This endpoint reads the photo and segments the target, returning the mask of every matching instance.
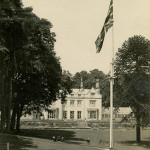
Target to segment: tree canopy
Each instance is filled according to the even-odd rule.
[[[2,120],[1,118],[2,126],[2,131],[6,125],[9,132],[10,120],[10,111],[12,108],[13,112],[11,118],[11,127],[13,131],[15,122],[17,116],[17,124],[19,129],[19,123],[23,110],[27,113],[31,114],[31,111],[35,109],[40,110],[40,108],[49,105],[53,101],[54,101],[61,96],[59,92],[62,88],[64,97],[67,91],[68,93],[70,86],[66,85],[65,74],[62,78],[62,71],[59,59],[56,55],[54,49],[55,37],[55,33],[51,32],[52,24],[45,19],[41,19],[32,12],[32,8],[28,7],[23,9],[21,1],[9,0],[0,1],[0,29],[0,69],[1,80],[2,86],[0,91],[1,97],[0,102],[1,100]],[[7,117],[4,116],[8,113]]]
[[[97,70],[99,69],[93,69],[95,70],[91,70],[89,73],[86,71],[77,72],[73,77],[73,88],[80,88],[81,78],[82,78],[85,90],[87,87],[87,89],[91,89],[93,87],[95,88],[96,83],[96,79],[99,79],[100,89],[102,96],[102,100],[104,108],[105,107],[109,107],[110,104],[109,99],[109,84],[108,75],[106,75],[101,71]]]
[[[128,39],[128,40],[124,42],[121,48],[120,47],[116,56],[115,67],[115,77],[116,75],[115,84],[115,91],[116,99],[115,99],[119,106],[130,106],[135,116],[137,124],[137,128],[138,132],[137,133],[137,142],[140,142],[140,130],[139,126],[143,126],[149,123],[149,118],[150,98],[150,68],[150,41],[141,36],[135,36]]]

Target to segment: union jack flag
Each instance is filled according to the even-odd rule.
[[[98,36],[95,42],[97,51],[98,54],[100,52],[103,45],[104,40],[105,36],[106,32],[107,34],[108,29],[112,27],[113,25],[113,0],[111,0],[110,3],[110,4],[107,16],[104,23],[103,27],[100,34]]]

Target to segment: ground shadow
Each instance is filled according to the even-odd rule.
[[[58,136],[63,137],[64,137],[64,141],[63,142],[70,144],[82,144],[84,140],[85,142],[86,140],[87,139],[79,138],[75,138],[75,133],[76,132],[67,130],[51,129],[22,129],[20,135],[23,136],[33,137],[45,139],[53,140],[53,136],[55,136],[57,138]]]
[[[137,143],[134,141],[125,141],[123,142],[117,142],[119,143],[130,146],[137,146],[150,149],[150,141],[141,141],[141,143]]]
[[[35,144],[34,146],[31,139],[23,138],[19,136],[15,135],[5,134],[0,133],[0,150],[6,150],[7,148],[7,143],[9,143],[9,149],[12,150],[17,150],[29,148],[35,148],[35,150],[37,146]]]

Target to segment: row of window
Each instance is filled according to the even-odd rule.
[[[97,111],[88,111],[88,119],[96,119],[97,117]]]
[[[54,118],[58,118],[58,115],[56,110],[49,110],[48,115],[49,120],[51,117],[51,119]],[[96,119],[97,117],[97,111],[88,111],[88,119]],[[33,118],[35,119],[39,119],[41,115],[40,113],[33,113]],[[128,114],[115,114],[115,118],[123,118]],[[81,119],[82,115],[82,111],[77,111],[77,119]],[[74,116],[75,112],[74,111],[70,111],[70,119],[74,119]],[[67,119],[67,111],[63,111],[63,119]],[[102,118],[110,118],[110,114],[102,114]]]
[[[89,106],[93,107],[96,106],[96,100],[90,100],[89,102]],[[75,106],[75,100],[70,100],[70,105],[71,107]],[[77,100],[77,106],[80,106],[78,107],[82,106],[82,100]],[[67,104],[67,100],[66,103],[64,104]]]
[[[77,111],[77,119],[81,119],[81,114],[82,112],[81,111]],[[63,111],[63,119],[67,119],[67,111]],[[70,119],[74,119],[74,111],[70,111]]]
[[[57,116],[56,110],[49,110],[48,113],[48,118],[57,118],[58,114]]]
[[[92,97],[96,94],[93,92],[89,94],[91,95],[89,96],[93,96]],[[78,93],[78,97],[81,97],[83,95],[79,94]],[[71,97],[76,96],[73,94],[71,94]]]
[[[115,114],[115,118],[123,118],[128,114]],[[110,114],[102,114],[102,118],[110,118]]]
[[[88,118],[91,119],[96,119],[97,113],[96,115],[96,111],[88,111]],[[57,115],[55,110],[50,110],[48,113],[48,118],[57,118]],[[126,115],[127,114],[115,114],[115,118],[124,118]],[[77,111],[77,119],[81,119],[81,116],[82,112],[81,111]],[[74,119],[74,111],[70,111],[70,119]],[[102,118],[110,118],[110,114],[102,114]],[[67,119],[67,111],[63,111],[63,118],[66,119]],[[39,117],[37,113],[35,118],[39,118]]]
[[[88,111],[88,119],[96,119],[97,117],[97,112],[95,111]],[[81,111],[77,111],[77,119],[81,119],[82,117],[82,112]],[[74,114],[75,112],[74,111],[70,111],[70,119],[74,119]],[[67,119],[67,111],[63,111],[63,119]]]

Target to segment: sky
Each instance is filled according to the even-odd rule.
[[[118,48],[120,48],[124,41],[131,37],[135,35],[141,35],[150,40],[150,0],[114,0],[114,24],[113,26],[114,36],[112,36],[112,29],[109,29],[105,37],[102,49],[100,53],[96,53],[96,49],[95,42],[97,37],[100,33],[102,28],[108,11],[110,0],[22,0],[25,7],[29,6],[33,7],[33,11],[38,17],[46,19],[52,23],[53,27],[51,31],[56,33],[56,37],[55,50],[57,55],[60,59],[61,65],[63,70],[68,70],[72,75],[83,70],[88,71],[95,69],[102,71],[107,74],[110,70],[110,65],[112,58],[112,41],[114,41],[114,50],[116,54]]]

